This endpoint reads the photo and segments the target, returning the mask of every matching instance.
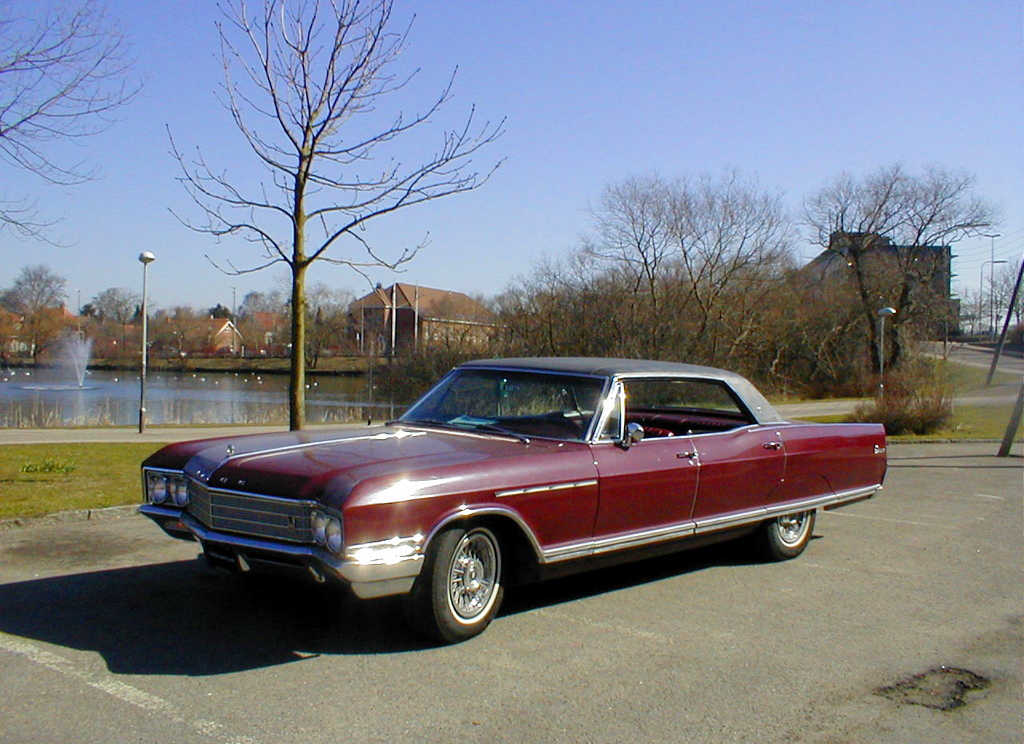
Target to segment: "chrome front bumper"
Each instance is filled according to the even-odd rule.
[[[337,556],[315,545],[295,544],[219,532],[208,528],[189,515],[179,510],[145,503],[138,511],[153,520],[168,534],[179,539],[195,539],[202,545],[207,556],[223,564],[232,564],[238,571],[249,571],[254,564],[268,564],[305,569],[319,581],[331,578],[348,584],[359,598],[372,598],[406,593],[410,591],[423,563],[423,555],[420,551],[406,555],[390,554],[385,561],[368,556],[355,545],[344,557]]]

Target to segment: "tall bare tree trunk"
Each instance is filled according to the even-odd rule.
[[[305,275],[308,263],[304,261],[292,264],[291,302],[292,306],[291,323],[291,345],[289,391],[289,428],[294,431],[304,428],[306,422],[305,401],[305,319],[306,300],[305,291]]]

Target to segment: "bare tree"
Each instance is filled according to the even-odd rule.
[[[656,321],[663,302],[662,295],[672,289],[667,279],[672,272],[675,245],[671,233],[671,200],[670,187],[656,176],[630,178],[622,182],[608,185],[603,192],[599,208],[592,211],[596,229],[596,237],[583,239],[582,249],[605,267],[613,267],[622,283],[627,304],[620,309],[636,321],[637,332],[643,333],[642,345],[656,349],[664,339],[665,324]]]
[[[39,14],[35,8],[19,10],[16,3],[4,4],[0,17],[0,160],[20,171],[30,173],[47,182],[59,185],[79,184],[93,177],[96,173],[83,162],[67,162],[53,155],[51,144],[64,140],[72,140],[97,133],[109,127],[112,111],[132,99],[139,85],[128,82],[127,40],[93,0],[82,0],[76,5],[48,5]],[[50,224],[36,216],[35,205],[16,196],[0,198],[0,226],[31,236],[41,237],[40,231]]]
[[[63,316],[67,281],[44,265],[37,265],[23,268],[12,285],[0,294],[0,306],[19,316],[21,320],[21,333],[28,340],[34,361],[38,361],[39,355],[56,340],[62,330],[68,325]]]
[[[481,174],[472,168],[472,156],[500,135],[503,123],[476,125],[472,109],[458,128],[445,132],[435,153],[409,166],[391,146],[430,123],[451,99],[451,80],[420,114],[384,116],[381,105],[405,88],[414,74],[402,75],[397,63],[408,33],[392,31],[392,0],[265,0],[254,10],[243,0],[228,0],[224,6],[225,22],[220,27],[227,107],[241,136],[266,174],[261,182],[232,178],[208,164],[199,150],[189,158],[171,142],[183,172],[182,181],[206,218],[188,226],[216,236],[238,234],[263,248],[263,262],[243,269],[230,262],[225,271],[242,274],[282,262],[290,268],[292,348],[289,401],[291,429],[301,428],[305,421],[306,272],[316,260],[341,264],[359,271],[380,266],[394,269],[413,258],[420,245],[387,256],[372,245],[365,232],[369,222],[402,209],[480,187],[493,170]]]
[[[656,355],[724,364],[739,364],[749,339],[759,331],[766,295],[781,288],[780,276],[791,266],[792,223],[781,205],[781,195],[731,170],[718,177],[707,174],[671,181],[651,176],[631,179],[606,187],[596,219],[596,236],[583,242],[583,253],[595,260],[601,279],[577,285],[595,307],[615,295],[611,318],[592,321],[584,327],[595,330],[597,326],[619,338],[614,347],[627,356]],[[605,296],[599,300],[592,293],[600,285]]]
[[[761,186],[757,179],[744,177],[734,171],[728,171],[717,177],[702,173],[697,179],[680,181],[672,189],[670,230],[677,247],[685,305],[683,309],[696,322],[691,337],[700,344],[693,347],[706,359],[719,364],[729,364],[759,327],[767,295],[780,289],[782,273],[792,267],[793,226],[783,206],[780,193]]]
[[[310,369],[316,369],[321,358],[331,350],[341,348],[348,339],[349,323],[348,309],[354,299],[354,295],[346,290],[332,288],[318,283],[308,291],[307,306],[308,316],[307,321],[308,330],[306,348],[306,363]]]
[[[1024,294],[1018,291],[1015,296],[1014,290],[1021,272],[1021,260],[1016,260],[1002,266],[995,272],[994,283],[989,289],[994,300],[994,304],[997,310],[996,317],[1004,319],[1008,311],[1011,315],[1011,323],[1021,324],[1024,317]],[[1016,296],[1014,307],[1010,308],[1009,303]]]
[[[127,288],[112,287],[106,289],[94,296],[88,306],[91,315],[98,319],[103,331],[110,335],[116,330],[120,337],[120,344],[118,348],[118,356],[123,358],[127,352],[127,326],[141,309],[141,296]]]
[[[129,323],[139,310],[141,303],[141,297],[130,289],[121,287],[112,287],[102,291],[92,298],[90,304],[94,315],[101,320],[121,324]]]
[[[878,170],[859,181],[848,174],[841,175],[805,202],[806,219],[820,245],[836,253],[840,264],[849,266],[849,278],[856,290],[862,322],[875,370],[879,363],[876,311],[889,304],[899,311],[892,319],[892,345],[887,352],[887,367],[900,361],[906,328],[923,319],[940,320],[949,315],[949,302],[937,307],[927,304],[936,294],[920,290],[938,277],[934,249],[948,247],[957,240],[983,232],[995,222],[995,208],[973,194],[974,176],[929,166],[918,176],[908,174],[900,165],[892,165]]]
[[[194,308],[186,306],[175,306],[168,310],[160,310],[154,313],[151,323],[154,350],[170,357],[175,357],[183,361],[187,357],[204,351],[212,340],[209,325],[204,322],[208,316]]]

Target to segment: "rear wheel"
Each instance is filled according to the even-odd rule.
[[[764,523],[757,534],[760,549],[767,559],[779,561],[796,557],[804,551],[812,536],[816,513],[814,509],[781,516]]]
[[[468,639],[482,632],[496,615],[503,596],[501,553],[500,545],[494,534],[486,527],[477,526],[469,528],[453,527],[440,532],[432,542],[424,565],[412,591],[405,599],[406,618],[416,630],[432,640],[443,643],[454,643]]]

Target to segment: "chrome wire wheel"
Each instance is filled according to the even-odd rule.
[[[764,557],[770,560],[786,560],[796,557],[802,553],[810,542],[814,528],[816,514],[814,510],[788,514],[766,521],[754,536],[756,543]]]
[[[808,528],[814,523],[809,517],[813,512],[800,512],[778,518],[778,535],[781,542],[788,546],[796,546],[806,540]]]
[[[488,529],[476,528],[463,535],[455,547],[449,564],[447,587],[448,605],[454,619],[461,624],[473,624],[481,618],[487,617],[497,597],[500,573],[500,555],[495,537]]]
[[[423,567],[410,592],[403,601],[403,610],[412,627],[426,638],[439,643],[457,643],[476,636],[486,628],[498,613],[503,596],[501,544],[493,531],[481,525],[467,527],[457,524],[444,528],[430,541]]]

